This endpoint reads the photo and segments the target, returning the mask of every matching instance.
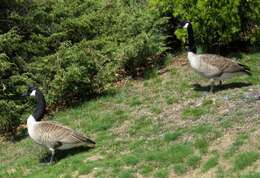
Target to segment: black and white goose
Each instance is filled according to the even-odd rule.
[[[244,74],[251,75],[249,67],[245,65],[241,64],[230,59],[219,55],[211,54],[196,54],[197,51],[193,34],[193,31],[191,22],[183,22],[178,26],[185,28],[187,28],[188,34],[188,59],[191,66],[194,70],[203,76],[209,79],[210,79],[211,83],[210,92],[213,92],[214,84],[217,79],[222,85],[222,80],[228,79],[232,77],[240,74]]]
[[[84,135],[58,123],[49,121],[41,121],[44,115],[45,111],[45,105],[46,107],[44,96],[35,86],[29,86],[27,93],[23,94],[23,96],[31,96],[36,98],[36,109],[33,114],[28,117],[27,121],[27,125],[29,136],[37,143],[46,147],[50,150],[52,154],[51,153],[50,163],[52,163],[55,155],[55,150],[63,150],[85,145],[89,147],[95,147],[95,142],[85,136]]]

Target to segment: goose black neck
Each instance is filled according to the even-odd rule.
[[[43,117],[45,112],[46,103],[44,97],[42,93],[36,90],[35,99],[36,97],[36,108],[33,114],[32,114],[36,121],[40,121]]]
[[[188,52],[191,52],[196,53],[197,51],[194,38],[192,26],[193,25],[189,24],[187,29],[188,33]]]

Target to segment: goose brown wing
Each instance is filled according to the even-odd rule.
[[[57,123],[55,122],[43,121],[38,124],[38,128],[37,129],[43,140],[55,143],[57,143],[76,144],[80,143],[87,142],[90,140],[82,134],[73,130],[70,128]]]
[[[207,64],[215,67],[219,69],[220,73],[220,74],[225,73],[229,73],[240,72],[244,71],[244,68],[240,65],[234,61],[233,61],[230,59],[222,56],[211,54],[202,54],[201,56],[200,54],[200,59]]]

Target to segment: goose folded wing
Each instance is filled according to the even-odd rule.
[[[55,122],[51,122],[46,121],[39,123],[39,129],[38,129],[42,136],[45,140],[47,139],[52,142],[54,143],[71,144],[76,144],[85,142],[89,141],[87,140],[89,139],[82,134],[73,130],[70,128],[62,125]]]
[[[217,68],[219,72],[219,76],[220,75],[223,73],[232,73],[239,72],[243,70],[243,67],[242,67],[237,63],[228,58],[222,56],[209,54],[203,54],[205,55],[200,55],[201,60],[209,65],[213,66]]]
[[[202,55],[198,55],[198,57],[200,61],[200,69],[204,74],[205,75],[208,77],[212,77],[216,76],[221,75],[222,72],[220,66],[221,66],[216,60],[216,56],[208,54],[200,54]]]

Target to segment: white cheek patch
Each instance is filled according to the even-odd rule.
[[[35,96],[36,92],[36,90],[33,90],[30,94],[30,96]]]
[[[183,28],[187,28],[189,25],[189,23],[186,23],[183,27]]]

